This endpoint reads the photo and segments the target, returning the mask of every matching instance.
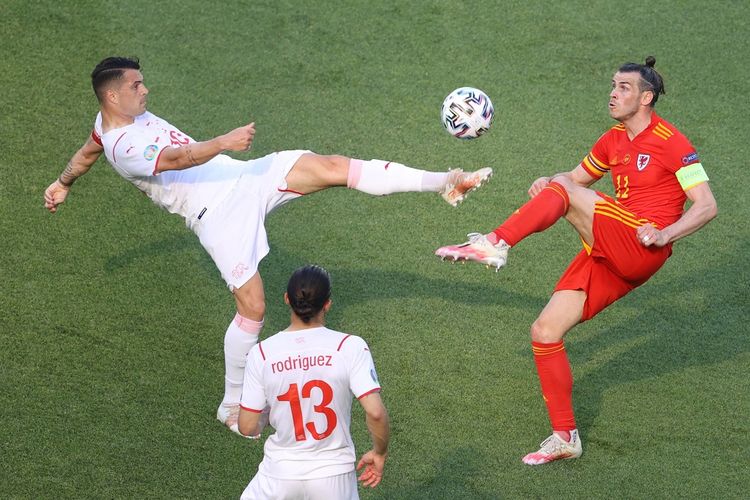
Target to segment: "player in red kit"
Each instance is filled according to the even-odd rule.
[[[584,249],[573,260],[558,282],[548,303],[531,327],[532,349],[553,432],[541,445],[539,450],[524,456],[523,461],[532,466],[559,459],[580,457],[582,449],[572,406],[572,375],[563,341],[564,335],[579,323],[590,319],[606,307],[649,279],[670,256],[673,242],[698,230],[716,216],[717,206],[695,149],[683,134],[654,112],[654,105],[664,90],[662,77],[654,70],[655,58],[648,57],[645,64],[626,63],[613,76],[608,113],[619,123],[602,135],[582,162],[570,172],[537,179],[529,189],[530,200],[489,234],[471,233],[467,243],[439,248],[435,253],[444,259],[476,261],[498,269],[506,264],[508,250],[529,235],[547,229],[563,216],[579,233]],[[609,171],[615,190],[615,198],[588,188]],[[684,209],[687,199],[691,205]]]

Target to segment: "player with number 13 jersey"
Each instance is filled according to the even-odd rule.
[[[304,490],[305,498],[357,498],[355,471],[355,450],[350,431],[352,396],[356,397],[365,409],[376,450],[378,429],[371,426],[371,398],[384,413],[379,394],[380,388],[372,357],[367,344],[362,338],[330,329],[323,325],[322,316],[331,304],[325,283],[326,272],[317,266],[308,266],[297,271],[292,277],[285,299],[292,309],[292,323],[290,327],[259,343],[251,349],[246,366],[241,404],[240,431],[244,430],[243,415],[260,413],[270,405],[269,421],[276,431],[265,441],[263,461],[259,464],[258,475],[248,487],[255,494],[242,497],[297,498],[293,490],[312,484],[309,480],[331,478],[335,482],[327,486],[323,483],[313,491],[299,489],[299,496]],[[263,482],[274,489],[262,490]]]

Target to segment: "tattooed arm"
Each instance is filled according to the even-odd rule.
[[[60,176],[47,188],[44,194],[45,207],[52,213],[56,212],[59,205],[64,202],[69,192],[70,188],[77,178],[85,174],[97,160],[103,151],[102,146],[89,137],[82,147],[75,153]]]

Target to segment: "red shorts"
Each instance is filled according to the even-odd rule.
[[[637,238],[636,227],[650,222],[646,219],[640,218],[607,195],[597,193],[605,200],[596,204],[593,221],[593,230],[594,244],[590,251],[583,250],[573,260],[556,285],[555,291],[568,290],[583,290],[587,296],[584,306],[581,321],[589,320],[609,305],[649,279],[664,263],[671,254],[671,244],[661,247],[644,247]]]

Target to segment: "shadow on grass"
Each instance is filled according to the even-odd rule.
[[[520,309],[538,305],[543,297],[527,294],[511,289],[501,281],[488,279],[478,283],[463,281],[446,273],[445,278],[431,278],[420,274],[380,268],[356,269],[334,266],[328,266],[333,278],[334,286],[338,283],[344,284],[336,292],[338,308],[380,300],[399,298],[436,298],[468,304],[493,305],[501,304]],[[131,267],[134,272],[148,271],[149,262],[165,255],[176,256],[180,253],[193,250],[199,246],[197,238],[189,232],[179,236],[144,243],[109,258],[104,268],[108,273]],[[276,287],[280,284],[285,287],[286,282],[294,269],[310,262],[276,245],[261,264],[261,273],[267,289],[270,285]],[[203,250],[201,264],[219,274],[210,257]]]
[[[434,464],[435,474],[428,479],[409,481],[412,486],[408,488],[398,487],[391,487],[387,475],[382,484],[376,488],[374,497],[381,498],[410,500],[419,499],[441,499],[445,498],[462,499],[491,499],[499,497],[489,495],[481,490],[486,481],[481,477],[486,467],[485,458],[474,448],[465,446],[451,449],[448,453],[441,457],[429,457],[429,462]],[[403,485],[404,481],[394,481]],[[444,471],[451,471],[447,475]]]
[[[585,432],[593,427],[602,409],[603,398],[608,389],[630,383],[660,377],[692,367],[713,365],[734,359],[749,350],[746,338],[746,323],[750,292],[747,287],[748,273],[746,266],[732,256],[745,255],[748,249],[745,243],[738,251],[725,255],[725,259],[713,261],[702,269],[687,269],[676,279],[646,284],[637,291],[637,305],[642,305],[642,311],[633,318],[616,324],[599,323],[600,331],[589,338],[577,342],[571,352],[572,364],[590,362],[606,349],[623,350],[575,380],[574,391],[577,425]],[[593,323],[602,318],[594,318]]]
[[[105,272],[114,272],[125,268],[132,267],[134,272],[150,271],[147,266],[149,261],[153,261],[155,257],[162,257],[165,255],[174,256],[182,252],[191,250],[200,245],[196,236],[191,233],[187,233],[180,235],[149,242],[145,242],[137,246],[124,251],[107,259],[105,266]],[[206,254],[207,263],[211,264],[210,257]]]

